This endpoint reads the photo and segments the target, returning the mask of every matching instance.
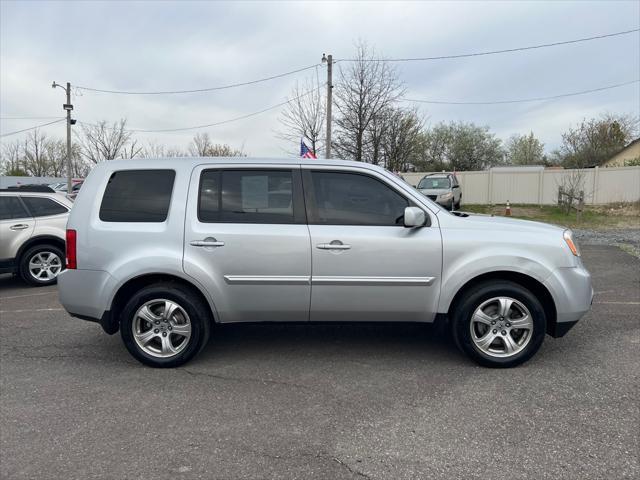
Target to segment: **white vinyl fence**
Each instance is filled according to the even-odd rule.
[[[503,204],[508,201],[515,204],[556,204],[558,199],[558,188],[562,183],[564,176],[570,176],[575,171],[569,170],[543,169],[494,168],[487,171],[474,171],[456,172],[463,193],[462,204]],[[640,201],[640,167],[599,168],[583,169],[584,181],[585,204],[603,204],[619,202],[633,202]],[[415,186],[427,172],[403,173],[402,175],[407,182]]]

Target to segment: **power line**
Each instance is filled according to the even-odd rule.
[[[567,97],[582,95],[616,88],[640,82],[640,78],[635,80],[593,89],[550,96],[544,97],[536,97],[524,99],[489,101],[471,101],[467,102],[463,101],[443,101],[433,100],[411,99],[402,99],[405,101],[431,104],[454,105],[482,105],[505,104],[523,103],[557,99]]]
[[[0,117],[0,120],[36,120],[53,119],[57,119],[61,117],[57,116],[40,116],[42,117],[34,116],[2,116],[4,117]]]
[[[12,135],[39,128],[58,123],[65,120],[65,118],[58,118],[60,119],[51,122],[39,125],[24,129],[11,132],[3,134],[0,135],[0,137],[6,137]]]
[[[483,56],[521,51],[525,51],[530,50],[556,46],[572,44],[589,41],[613,37],[624,35],[640,31],[640,28],[606,34],[570,40],[528,46],[497,50],[476,52],[461,54],[411,58],[371,59],[342,59],[335,61],[354,62],[397,62],[424,61],[452,59]]]
[[[195,93],[213,91],[228,89],[255,84],[291,75],[311,69],[316,67],[321,64],[313,64],[315,65],[308,66],[294,70],[271,76],[255,80],[221,86],[187,90],[163,91],[125,91],[101,89],[74,85],[74,87],[81,90],[106,93],[129,95],[152,95],[175,94]]]
[[[229,119],[213,123],[194,126],[176,128],[166,129],[124,129],[129,132],[140,133],[163,133],[184,131],[205,128],[214,127],[230,123],[252,117],[280,107],[285,105],[292,101],[296,100],[319,90],[327,84],[323,84],[296,97],[288,99],[285,101],[258,111]],[[83,125],[96,127],[99,125],[83,122],[78,122]]]

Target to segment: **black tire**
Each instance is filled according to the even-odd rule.
[[[41,244],[28,249],[28,250],[21,255],[19,262],[19,275],[25,282],[32,286],[46,286],[55,284],[58,281],[56,277],[49,279],[44,278],[40,279],[36,278],[31,272],[29,266],[32,259],[40,254],[44,254],[48,253],[56,256],[60,265],[60,272],[65,268],[65,253],[58,247],[51,244]]]
[[[459,349],[477,363],[485,367],[504,368],[512,367],[522,364],[532,357],[540,348],[544,340],[546,329],[546,315],[540,302],[529,290],[518,284],[510,281],[497,280],[479,284],[465,292],[456,304],[452,316],[452,331],[455,342]],[[483,352],[473,341],[471,331],[471,319],[477,308],[487,301],[496,297],[510,297],[522,303],[529,311],[533,324],[531,337],[523,350],[508,357],[496,357]]]
[[[135,293],[127,303],[120,314],[120,333],[125,346],[132,356],[145,365],[158,368],[170,368],[182,365],[192,359],[207,344],[210,334],[212,318],[209,306],[199,297],[187,288],[177,284],[165,283],[159,283],[144,288]],[[157,299],[166,299],[178,304],[188,315],[191,326],[191,333],[186,345],[179,353],[167,358],[156,357],[144,351],[135,340],[133,332],[135,315],[139,308],[148,302]]]

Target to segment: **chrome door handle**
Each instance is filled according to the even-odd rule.
[[[17,224],[9,227],[10,229],[15,231],[18,230],[23,230],[29,228],[29,225],[25,224]]]
[[[221,247],[225,245],[226,244],[222,241],[218,241],[214,239],[207,239],[203,240],[194,240],[190,242],[190,245],[198,247]]]
[[[351,245],[344,244],[340,243],[336,243],[330,242],[332,243],[326,243],[318,244],[317,247],[318,249],[329,250],[346,250],[351,249]]]

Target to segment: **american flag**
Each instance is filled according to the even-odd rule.
[[[307,147],[303,140],[304,139],[301,139],[300,146],[300,157],[302,158],[306,158],[317,159],[316,155]]]

